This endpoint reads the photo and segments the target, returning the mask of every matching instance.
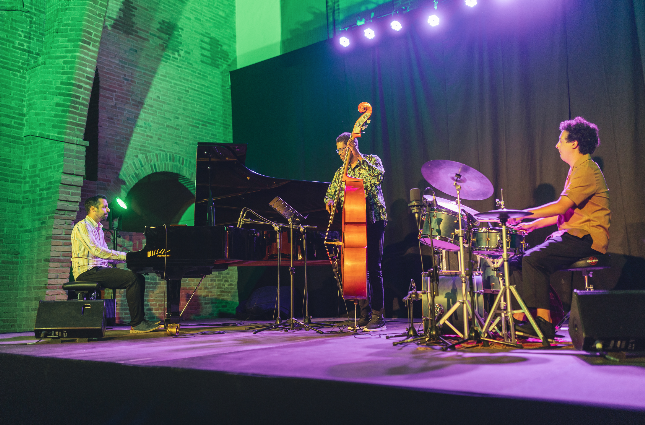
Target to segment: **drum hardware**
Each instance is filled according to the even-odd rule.
[[[411,280],[411,290],[404,299],[408,307],[409,327],[406,334],[393,336],[392,337],[406,336],[404,340],[393,343],[393,345],[421,341],[428,345],[445,344],[449,343],[440,337],[440,332],[436,324],[436,317],[434,307],[431,311],[427,328],[424,325],[424,336],[419,336],[413,324],[413,309],[412,304],[414,300],[422,299],[421,297],[426,291],[420,292],[416,290],[415,280]],[[419,234],[419,252],[421,259],[422,270],[424,270],[423,263],[423,258],[421,246],[421,215],[426,213],[427,209],[427,199],[425,196],[422,202],[418,187],[410,190],[410,202],[408,205],[415,216],[415,220]],[[432,229],[430,229],[430,235],[429,244],[431,248],[432,256],[432,267],[430,272],[422,271],[422,280],[424,283],[429,280],[431,289],[430,292],[431,305],[434,305],[434,298],[438,280],[436,257],[434,245],[434,239],[432,236]],[[436,202],[433,202],[433,206],[436,206]],[[428,277],[431,272],[432,278]]]
[[[439,322],[439,326],[446,323],[449,317],[461,306],[464,320],[464,330],[463,334],[453,328],[461,339],[442,349],[446,350],[468,341],[480,342],[480,334],[476,328],[476,324],[472,273],[466,274],[465,264],[464,231],[461,216],[466,214],[462,210],[461,199],[485,199],[491,196],[493,192],[493,187],[489,180],[477,170],[458,162],[443,160],[434,160],[424,164],[421,171],[425,179],[436,188],[450,195],[456,196],[458,214],[459,264],[460,275],[462,286],[462,296],[442,318]],[[469,281],[470,309],[467,300],[467,279]],[[470,223],[466,220],[467,229],[470,233]],[[468,323],[469,311],[470,315],[471,327]],[[471,251],[473,244],[468,244]]]
[[[458,235],[459,241],[459,267],[462,286],[462,298],[443,316],[439,322],[440,327],[444,323],[448,323],[447,320],[457,309],[461,304],[464,329],[463,335],[458,330],[451,325],[451,327],[461,338],[458,343],[454,343],[444,348],[444,351],[468,340],[479,341],[479,335],[474,328],[475,327],[473,311],[474,311],[474,304],[469,310],[466,298],[467,284],[467,279],[469,282],[469,289],[471,296],[471,302],[474,302],[472,276],[472,274],[467,275],[465,267],[464,231],[462,227],[462,223],[460,218]],[[455,184],[457,187],[457,198],[460,210],[460,188],[456,180]],[[469,314],[473,319],[471,330],[473,332],[469,332],[468,320]],[[467,227],[468,231],[471,228]]]
[[[403,300],[408,309],[408,315],[409,325],[405,334],[391,335],[386,336],[386,340],[387,339],[398,337],[405,337],[404,340],[392,343],[394,346],[405,343],[413,342],[419,340],[419,336],[414,326],[413,319],[413,301],[421,300],[422,293],[416,290],[416,284],[413,279],[411,279],[410,286],[410,290]]]
[[[497,210],[493,210],[476,215],[476,219],[495,220],[500,222],[502,226],[502,230],[503,252],[502,259],[504,270],[503,276],[500,277],[500,284],[501,288],[495,300],[482,330],[483,335],[488,335],[491,329],[501,320],[502,330],[502,334],[504,338],[504,342],[488,338],[482,338],[486,343],[491,342],[496,342],[515,347],[522,347],[516,340],[513,313],[518,312],[523,312],[526,316],[544,345],[549,345],[517,291],[514,285],[510,285],[510,275],[508,262],[507,223],[508,219],[513,218],[523,218],[533,214],[522,210],[509,210],[504,208],[503,199],[500,203],[502,208]],[[513,295],[522,309],[517,311],[512,310],[511,295]],[[499,315],[493,323],[492,318],[499,314]]]

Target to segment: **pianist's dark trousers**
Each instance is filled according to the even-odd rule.
[[[367,290],[368,300],[359,300],[359,306],[361,310],[361,316],[365,317],[370,314],[370,310],[377,310],[382,312],[384,308],[384,289],[382,273],[382,263],[384,236],[386,221],[377,221],[373,224],[368,221],[366,226],[367,246],[367,268],[368,286]]]
[[[136,326],[144,320],[145,316],[143,303],[145,287],[145,276],[128,270],[106,267],[95,267],[79,275],[75,280],[80,281],[94,281],[101,282],[101,287],[112,289],[126,289],[126,297],[129,309],[131,321],[131,326]]]

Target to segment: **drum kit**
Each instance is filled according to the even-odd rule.
[[[526,248],[525,234],[507,226],[508,219],[529,217],[530,211],[504,209],[504,200],[496,200],[498,209],[482,213],[461,204],[461,200],[483,200],[492,196],[494,189],[488,178],[475,169],[461,163],[447,160],[432,160],[423,165],[421,171],[423,176],[432,187],[448,195],[455,197],[454,201],[431,195],[424,195],[422,202],[411,202],[410,206],[417,217],[420,243],[430,246],[433,254],[440,254],[444,260],[449,253],[458,253],[459,271],[442,270],[432,254],[433,265],[429,272],[422,272],[422,291],[424,334],[423,340],[429,345],[448,342],[440,336],[442,327],[448,326],[461,340],[444,347],[444,350],[467,341],[483,341],[485,346],[492,342],[518,347],[514,324],[513,313],[523,312],[544,344],[548,344],[522,300],[514,286],[510,285],[508,260],[511,256],[523,254]],[[494,276],[491,281],[500,283],[497,288],[485,288],[485,273],[481,265],[492,265]],[[485,294],[496,296],[489,312],[485,312],[483,298]],[[522,309],[513,311],[511,300],[512,295]],[[435,297],[443,297],[443,303],[437,305]],[[466,266],[467,259],[478,258],[479,262],[470,260]],[[496,335],[504,340],[495,339]]]

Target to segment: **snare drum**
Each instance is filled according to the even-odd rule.
[[[474,230],[472,236],[473,253],[481,256],[498,257],[503,255],[503,247],[502,228],[487,228],[483,227]],[[523,254],[525,247],[525,236],[513,229],[507,228],[507,244],[509,255]]]
[[[444,250],[453,251],[459,250],[459,240],[458,236],[459,226],[459,214],[452,210],[440,208],[428,208],[423,218],[423,230],[419,240],[426,245],[431,246],[431,239],[434,239],[433,243],[435,248]],[[462,229],[465,231],[467,227],[467,215],[462,213]],[[467,239],[463,241],[467,244]]]

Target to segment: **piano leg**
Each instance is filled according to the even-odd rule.
[[[180,323],[180,301],[181,279],[166,279],[167,289],[166,295],[167,299],[167,305],[165,321],[165,326],[167,329],[169,324],[176,324]]]

